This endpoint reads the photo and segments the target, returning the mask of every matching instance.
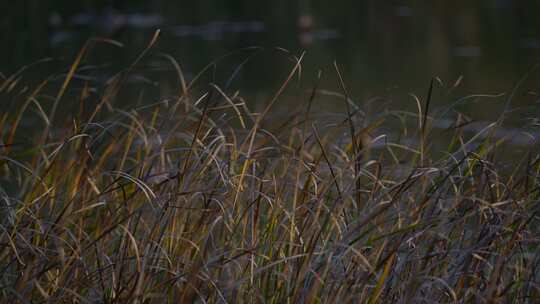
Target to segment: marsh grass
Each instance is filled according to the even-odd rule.
[[[50,302],[105,303],[147,302],[294,303],[466,303],[534,303],[540,296],[539,212],[540,156],[534,141],[514,159],[504,152],[513,147],[493,132],[505,122],[497,117],[494,123],[472,135],[464,132],[465,116],[453,109],[447,110],[456,114],[454,127],[443,130],[445,145],[433,125],[443,111],[432,104],[433,90],[442,90],[434,80],[424,98],[417,98],[417,113],[386,110],[370,116],[352,100],[336,63],[337,93],[320,88],[318,81],[283,114],[277,116],[286,89],[301,78],[303,55],[287,54],[293,64],[282,84],[258,112],[252,111],[241,94],[227,88],[245,63],[241,63],[224,86],[200,83],[200,76],[210,72],[216,60],[189,82],[172,56],[151,53],[157,34],[134,64],[100,84],[80,80],[90,42],[82,50],[57,86],[50,78],[31,87],[24,83],[24,71],[1,79],[0,92],[6,110],[0,115],[1,155],[0,296],[2,301],[30,303]],[[177,89],[174,95],[134,107],[121,106],[118,100],[126,80],[146,56],[157,56],[168,61],[177,73]],[[318,100],[326,96],[338,101],[344,112],[326,113],[315,111]],[[45,93],[54,86],[57,93]]]

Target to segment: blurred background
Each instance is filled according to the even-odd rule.
[[[153,51],[170,54],[180,63],[187,77],[194,75],[211,61],[228,52],[251,46],[264,47],[246,66],[234,84],[235,88],[255,94],[274,91],[291,67],[291,62],[276,47],[285,48],[295,55],[307,50],[303,74],[314,79],[317,70],[323,70],[323,81],[338,89],[332,65],[335,59],[341,66],[352,96],[360,100],[398,90],[424,95],[431,78],[438,77],[449,86],[462,76],[460,89],[463,94],[508,92],[540,59],[540,1],[483,0],[473,1],[416,1],[344,0],[336,1],[284,0],[262,1],[245,0],[229,1],[177,1],[155,0],[81,1],[3,0],[1,5],[0,72],[7,76],[24,65],[49,56],[65,63],[37,67],[32,71],[48,73],[55,67],[66,69],[86,40],[91,37],[105,37],[122,42],[126,47],[100,46],[93,49],[87,60],[95,64],[110,64],[124,67],[135,59],[148,43],[157,28],[161,29],[160,39]],[[245,53],[222,63],[228,74],[249,55]],[[528,90],[534,90],[535,77],[531,75]]]

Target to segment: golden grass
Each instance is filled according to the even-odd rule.
[[[489,131],[503,123],[500,119],[477,137],[467,137],[460,127],[445,131],[450,134],[445,153],[434,153],[440,146],[431,145],[430,122],[438,118],[429,114],[433,83],[417,114],[389,111],[370,117],[348,103],[349,95],[337,64],[339,82],[346,111],[338,121],[329,114],[323,123],[313,111],[313,104],[326,92],[316,86],[282,118],[272,114],[288,84],[301,72],[303,55],[295,58],[290,73],[260,114],[251,111],[240,95],[216,84],[202,85],[186,81],[179,64],[170,56],[159,55],[173,64],[180,83],[177,96],[137,108],[115,106],[124,81],[156,41],[157,35],[135,63],[103,85],[94,87],[88,82],[81,86],[71,83],[84,59],[87,45],[75,60],[55,97],[47,98],[46,89],[53,87],[49,79],[29,89],[19,74],[1,79],[0,90],[4,102],[13,99],[12,108],[0,115],[0,194],[2,202],[0,228],[0,299],[7,302],[130,303],[196,302],[259,303],[376,303],[507,302],[532,303],[540,297],[539,213],[540,157],[533,143],[520,161],[513,162],[501,155],[506,143]],[[395,116],[406,122],[419,121],[415,131],[395,128]],[[400,140],[412,134],[419,144]],[[77,111],[67,111],[68,105],[76,105]],[[389,125],[395,134],[386,134]],[[20,126],[27,121],[32,128]]]

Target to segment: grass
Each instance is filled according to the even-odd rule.
[[[138,107],[119,105],[121,88],[143,58],[149,55],[158,34],[135,63],[102,84],[77,81],[78,74],[83,74],[85,55],[91,43],[87,44],[58,83],[54,75],[33,86],[24,84],[24,72],[2,77],[0,91],[6,110],[0,116],[0,192],[2,204],[0,228],[0,299],[7,302],[132,303],[195,302],[328,303],[465,303],[533,303],[540,298],[539,210],[540,160],[536,142],[529,145],[515,162],[507,153],[513,146],[494,134],[504,123],[503,116],[472,135],[464,131],[464,115],[451,108],[456,123],[441,134],[433,127],[441,112],[432,101],[438,82],[432,82],[426,98],[417,98],[418,112],[383,111],[369,116],[351,100],[338,65],[334,65],[340,92],[328,92],[317,83],[282,115],[277,115],[285,91],[301,74],[303,56],[289,55],[293,62],[290,73],[259,113],[251,110],[239,93],[215,84],[202,84],[201,75],[212,69],[214,62],[188,83],[179,64],[171,56],[164,56],[178,72],[178,94]],[[332,95],[346,111],[332,115],[316,110],[318,99]]]

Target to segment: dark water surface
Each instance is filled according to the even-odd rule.
[[[446,87],[438,96],[442,96],[460,78],[459,85],[453,92],[455,99],[471,94],[509,94],[520,79],[540,61],[540,1],[479,1],[258,1],[33,1],[27,0],[2,3],[0,72],[8,76],[19,67],[44,57],[54,57],[56,61],[35,67],[33,71],[38,74],[65,71],[84,42],[91,37],[105,37],[124,43],[123,49],[104,44],[94,47],[85,59],[86,64],[103,65],[105,70],[125,67],[137,57],[159,27],[161,34],[151,56],[140,67],[141,74],[163,86],[175,86],[169,83],[174,77],[172,66],[163,64],[163,60],[152,60],[158,52],[168,53],[179,62],[189,79],[212,60],[232,51],[253,46],[264,47],[245,65],[231,86],[258,100],[274,91],[291,68],[291,60],[277,46],[297,55],[306,50],[303,73],[308,87],[319,69],[323,72],[322,86],[327,89],[339,90],[333,66],[334,61],[339,62],[354,100],[359,103],[377,96],[393,96],[405,109],[415,109],[415,103],[408,93],[424,96],[430,79],[437,76]],[[210,80],[223,86],[234,69],[255,51],[245,50],[220,62]],[[473,102],[465,107],[475,119],[487,120],[499,114],[507,100],[503,97],[491,102]],[[531,106],[537,102],[538,74],[533,72],[516,92],[514,105]],[[451,102],[452,98],[440,98],[439,103]]]

